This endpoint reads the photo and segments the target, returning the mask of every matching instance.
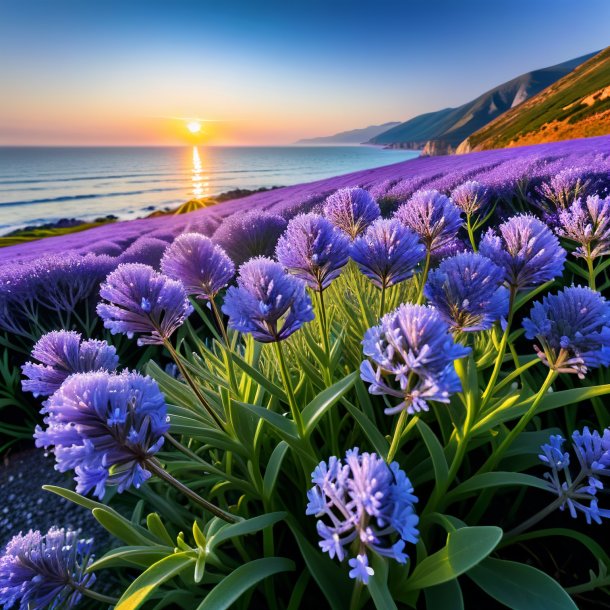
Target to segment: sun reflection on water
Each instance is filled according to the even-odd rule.
[[[209,193],[209,178],[204,172],[199,151],[197,146],[193,146],[192,165],[192,194],[195,199],[200,199]]]

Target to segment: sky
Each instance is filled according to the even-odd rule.
[[[610,45],[610,1],[604,0],[524,0],[446,1],[268,0],[128,1],[0,0],[0,145],[179,145],[196,141],[213,145],[290,144],[296,140],[391,121],[404,121],[420,113],[463,104],[487,90],[522,73],[558,63]],[[184,126],[191,119],[202,120],[202,132],[193,137]]]

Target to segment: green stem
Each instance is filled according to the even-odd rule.
[[[420,283],[418,291],[418,296],[415,304],[421,305],[423,303],[424,295],[424,289],[427,279],[429,273],[431,258],[431,253],[429,247],[426,252],[426,256],[423,271],[420,279]]]
[[[224,429],[224,423],[202,394],[199,388],[182,362],[181,358],[177,351],[174,348],[170,341],[166,339],[164,341],[164,345],[169,352],[183,377],[191,388],[206,411],[217,425],[222,429]]]
[[[363,584],[359,580],[355,580],[354,586],[351,597],[349,609],[352,610],[359,610],[360,606],[360,601]]]
[[[380,299],[379,312],[378,316],[380,320],[382,318],[385,312],[385,303],[386,289],[386,285],[385,281],[382,283]]]
[[[230,523],[236,523],[240,520],[233,515],[223,510],[206,500],[182,483],[176,479],[166,471],[155,458],[145,460],[144,465],[156,475],[165,482],[169,484],[182,493],[197,504],[223,520]]]
[[[328,330],[328,326],[325,303],[321,285],[318,293],[320,313],[319,319],[320,321],[320,330],[321,338],[327,360],[327,371],[330,376],[329,365],[330,367],[330,344]],[[326,380],[328,383],[329,379]]]
[[[215,317],[217,324],[222,336],[225,349],[224,351],[226,360],[226,362],[229,373],[230,385],[236,395],[238,392],[238,387],[235,373],[230,341],[221,315],[213,297],[210,300],[211,307]]]
[[[589,244],[587,247],[587,255],[585,258],[588,270],[589,287],[595,291],[596,289],[595,271],[594,269],[593,260],[590,254],[591,252]]]
[[[393,436],[386,460],[388,464],[392,462],[399,447],[403,429],[405,425],[407,417],[407,412],[405,408],[400,413]]]
[[[477,251],[477,247],[475,239],[474,232],[471,222],[471,215],[467,213],[467,226],[466,226],[470,242],[474,252],[476,253]]]
[[[70,579],[68,583],[69,587],[92,599],[112,606],[116,606],[119,600],[115,597],[107,596],[101,593],[92,590],[75,582],[73,579]]]
[[[297,404],[289,374],[286,364],[282,346],[280,341],[276,341],[273,343],[280,366],[280,371],[285,391],[288,397],[289,404],[294,422],[296,424],[299,437],[303,438],[305,434],[304,425],[300,411]]]

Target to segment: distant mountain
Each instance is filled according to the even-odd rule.
[[[458,148],[458,152],[463,152],[550,142],[576,138],[610,134],[610,46],[538,94],[517,107],[507,112],[470,136]]]
[[[517,106],[549,86],[595,55],[593,53],[543,69],[532,71],[517,77],[481,95],[474,100],[456,108],[447,108],[417,116],[370,139],[369,143],[394,147],[424,148],[424,152],[439,154],[454,152],[458,145],[469,136],[512,108]]]
[[[380,125],[374,125],[363,128],[341,132],[334,135],[297,140],[296,144],[303,145],[316,145],[359,144],[368,142],[372,138],[400,124],[399,122],[390,122]]]

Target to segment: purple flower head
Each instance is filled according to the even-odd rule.
[[[587,173],[586,169],[573,167],[569,167],[561,170],[540,185],[536,190],[541,199],[540,203],[543,210],[551,213],[563,210],[567,208],[579,197],[586,193],[590,182],[586,177]]]
[[[348,237],[324,217],[314,214],[301,214],[289,221],[286,231],[279,239],[276,250],[276,256],[279,262],[291,273],[305,282],[311,289],[319,291],[325,289],[340,274],[342,269],[348,261],[350,243]]]
[[[539,356],[546,365],[560,372],[575,373],[582,379],[590,367],[610,366],[610,305],[602,295],[586,287],[571,286],[555,294],[550,294],[534,304],[530,312],[530,317],[523,320],[523,326],[526,331],[525,336],[529,339],[538,338],[543,349],[536,347]]]
[[[91,553],[93,540],[77,540],[77,532],[52,527],[45,536],[36,531],[16,535],[9,541],[0,557],[0,605],[5,609],[17,608],[23,610],[50,608],[76,608],[83,594],[78,589],[89,589],[94,583],[96,579],[95,575],[86,571],[93,560]]]
[[[327,198],[323,210],[324,216],[334,225],[349,235],[352,240],[364,232],[369,225],[380,216],[380,208],[369,192],[361,188],[341,188]]]
[[[384,410],[386,414],[393,414],[404,409],[411,414],[429,409],[428,400],[448,403],[452,394],[461,390],[461,383],[454,368],[454,360],[469,355],[470,349],[454,342],[447,324],[434,308],[427,306],[403,304],[394,311],[382,317],[380,324],[369,329],[365,334],[363,342],[363,353],[373,361],[365,360],[360,369],[362,379],[370,384],[369,392],[373,394],[394,396],[404,400],[398,406]],[[393,377],[396,384],[390,385]]]
[[[305,284],[297,278],[285,272],[281,264],[264,257],[257,257],[244,264],[240,269],[236,287],[232,285],[227,291],[222,310],[229,318],[229,327],[243,333],[249,333],[260,342],[275,342],[285,339],[295,332],[305,323],[314,319],[311,300],[305,289]]]
[[[610,429],[605,429],[601,435],[598,431],[591,432],[588,427],[584,427],[583,432],[574,431],[572,435],[573,444],[582,470],[588,477],[588,492],[594,496],[598,490],[603,489],[603,484],[599,476],[610,476]]]
[[[470,252],[464,252],[442,261],[438,268],[430,272],[424,291],[428,300],[438,311],[441,317],[455,330],[466,332],[488,330],[496,320],[507,315],[508,307],[508,290],[502,285],[504,278],[503,270],[486,257]]]
[[[417,235],[395,219],[378,219],[371,224],[363,235],[354,240],[351,250],[351,256],[363,274],[367,277],[379,288],[388,287],[401,282],[412,276],[416,266],[425,256],[425,247],[421,244]]]
[[[61,385],[67,377],[75,373],[98,371],[114,372],[118,365],[118,358],[115,348],[109,345],[105,341],[91,340],[82,341],[79,333],[65,330],[50,332],[42,336],[34,346],[31,355],[38,363],[27,362],[22,368],[23,373],[28,379],[22,381],[22,386],[24,391],[32,392],[35,396],[48,396],[54,393]]]
[[[414,505],[417,501],[411,482],[395,461],[389,465],[374,453],[359,453],[358,447],[347,451],[344,461],[333,456],[327,462],[321,461],[312,474],[313,487],[308,491],[307,515],[314,515],[318,518],[317,529],[321,539],[318,546],[332,558],[337,557],[341,562],[352,553],[349,563],[351,569],[349,576],[366,584],[373,571],[368,565],[368,550],[405,564],[409,557],[404,551],[405,543],[416,544],[419,538],[418,521]],[[351,550],[357,546],[357,552]]]
[[[479,252],[504,270],[504,279],[511,286],[518,290],[532,288],[551,280],[561,275],[566,257],[566,252],[560,245],[556,236],[538,219],[529,215],[516,215],[499,226],[500,236],[492,229],[488,230],[481,241]]]
[[[251,258],[259,256],[265,256],[272,257],[274,253],[278,239],[286,229],[287,222],[282,216],[259,210],[254,210],[246,213],[237,212],[224,220],[213,236],[213,240],[222,247],[235,264],[239,266]]]
[[[560,470],[566,468],[570,465],[570,454],[564,451],[563,446],[566,440],[560,435],[551,435],[548,443],[541,446],[542,453],[538,456],[540,460],[552,469]]]
[[[488,190],[485,186],[475,181],[466,181],[454,189],[451,193],[451,199],[465,214],[469,216],[477,212],[482,211],[486,208],[489,202]]]
[[[455,240],[456,235],[462,226],[461,211],[448,197],[435,190],[420,190],[414,194],[408,202],[400,206],[394,216],[398,220],[417,234],[429,252],[434,253]]]
[[[587,257],[592,259],[610,254],[610,197],[604,198],[595,195],[587,197],[585,203],[580,199],[575,200],[570,207],[561,211],[559,215],[560,227],[556,230],[559,235],[579,244],[574,254],[578,257]]]
[[[93,489],[96,497],[103,498],[106,486],[117,486],[120,493],[131,487],[139,488],[152,474],[146,469],[146,461],[159,451],[164,441],[163,436],[169,429],[165,399],[154,380],[133,372],[125,372],[117,375],[103,372],[73,374],[45,403],[43,409],[45,430],[38,426],[34,436],[38,447],[53,448],[56,460],[56,469],[62,472],[75,470],[78,493],[86,494]]]
[[[188,293],[200,299],[211,299],[232,280],[235,274],[235,267],[233,263],[221,247],[213,243],[208,237],[195,233],[187,233],[178,237],[167,249],[161,262],[162,272],[171,278],[182,282]]]
[[[169,244],[165,241],[154,237],[140,237],[131,244],[119,257],[119,263],[141,263],[152,267],[157,271],[160,267],[160,263],[164,253]]]
[[[112,334],[120,333],[125,334],[131,339],[135,333],[141,334],[138,340],[138,345],[155,344],[163,344],[193,311],[183,286],[180,282],[171,279],[147,266],[133,263],[121,265],[107,277],[100,290],[100,296],[107,301],[98,304],[97,313],[103,319],[105,328],[109,329]]]

